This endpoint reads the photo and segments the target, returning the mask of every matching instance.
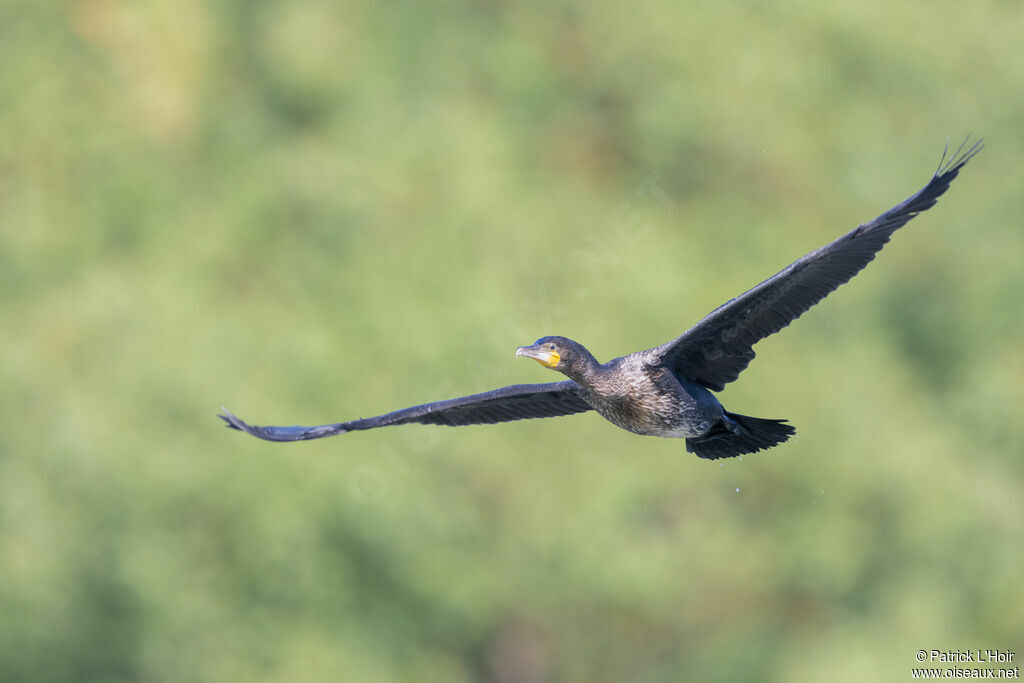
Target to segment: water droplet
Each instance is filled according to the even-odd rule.
[[[738,494],[740,492],[740,488],[738,487],[735,489]]]

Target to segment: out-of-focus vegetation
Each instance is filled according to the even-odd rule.
[[[1015,2],[525,3],[157,2],[7,0],[0,8],[0,410],[0,679],[7,681],[290,681],[897,680],[908,677],[918,648],[1020,648],[1023,630],[1024,342],[1020,159],[1024,158],[1024,8]],[[974,131],[989,142],[936,207],[910,224],[863,274],[787,330],[758,346],[759,359],[721,398],[735,412],[792,419],[800,438],[770,452],[722,463],[696,460],[677,442],[634,437],[590,415],[485,427],[391,429],[302,444],[272,445],[224,429],[214,415],[222,404],[258,424],[320,423],[384,412],[414,403],[553,375],[511,354],[515,346],[553,332],[578,338],[603,359],[665,342],[729,297],[917,190],[936,166],[944,141]]]

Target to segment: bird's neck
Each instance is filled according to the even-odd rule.
[[[594,357],[590,352],[584,349],[577,360],[573,364],[565,373],[569,378],[584,386],[589,386],[601,373],[603,367]]]

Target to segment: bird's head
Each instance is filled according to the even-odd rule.
[[[534,359],[544,366],[558,371],[569,376],[581,374],[586,369],[596,362],[591,354],[580,344],[567,338],[558,336],[548,336],[540,339],[530,346],[521,346],[516,349],[516,355]]]

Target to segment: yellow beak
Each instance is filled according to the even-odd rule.
[[[516,349],[516,357],[521,356],[534,359],[546,367],[553,368],[557,366],[560,361],[560,355],[555,351],[545,349],[535,346],[521,346]]]

